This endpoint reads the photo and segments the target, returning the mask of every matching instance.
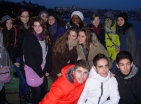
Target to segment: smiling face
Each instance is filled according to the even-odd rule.
[[[122,17],[118,17],[117,19],[117,23],[119,26],[123,26],[125,22],[125,21]]]
[[[86,79],[88,77],[88,73],[89,73],[88,69],[82,68],[83,67],[79,67],[75,69],[73,73],[75,78],[76,79],[78,83],[83,83]]]
[[[95,17],[95,19],[90,22],[96,27],[98,27],[98,26],[100,22],[100,18],[99,17]]]
[[[6,26],[7,30],[10,30],[12,28],[13,24],[12,25],[12,20],[6,20]]]
[[[41,17],[46,23],[48,19],[48,15],[46,13],[42,13],[40,17]]]
[[[80,23],[80,21],[81,21],[79,16],[77,15],[73,15],[72,18],[72,22],[76,25]]]
[[[55,20],[55,17],[53,16],[49,16],[48,21],[48,22],[50,25],[54,24]]]
[[[109,70],[108,61],[107,60],[103,58],[103,59],[98,60],[96,64],[96,66],[93,66],[96,71],[99,75],[103,77],[107,77]]]
[[[116,63],[117,66],[120,70],[122,74],[127,75],[129,74],[132,66],[133,66],[133,62],[132,62],[128,59],[122,59],[122,61],[121,59],[117,65]]]
[[[20,19],[23,24],[27,24],[27,23],[29,20],[29,12],[27,11],[23,11],[20,16]]]
[[[75,31],[71,30],[70,31],[68,35],[68,42],[72,42],[76,40],[77,38],[77,33]]]
[[[84,32],[85,31],[80,31],[78,34],[78,40],[79,44],[85,44],[86,42],[86,36]]]
[[[37,21],[35,21],[32,27],[33,27],[33,28],[36,33],[37,34],[41,34],[43,30],[43,29],[39,22]]]

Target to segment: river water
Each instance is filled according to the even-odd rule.
[[[134,27],[136,31],[136,35],[137,41],[139,41],[141,44],[141,21],[139,21],[132,19],[133,20],[129,20],[129,23],[133,24]],[[87,17],[83,20],[87,22],[87,24],[90,24],[90,19],[91,18]],[[66,21],[69,21],[71,19],[69,18],[65,18]],[[101,21],[102,21],[102,20],[101,19]]]

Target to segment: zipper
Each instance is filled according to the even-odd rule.
[[[101,94],[99,98],[98,103],[99,104],[103,93],[103,83],[101,83]]]

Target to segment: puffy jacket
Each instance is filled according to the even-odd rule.
[[[90,71],[88,80],[86,82],[85,87],[82,93],[78,102],[78,104],[118,104],[120,98],[118,90],[118,84],[115,78],[114,77],[110,78],[110,72],[109,72],[107,77],[106,78],[102,77],[97,73],[93,67],[92,68]],[[106,99],[111,98],[108,100]]]
[[[50,90],[39,104],[77,104],[77,102],[84,87],[85,82],[81,84],[80,84],[73,78],[72,73],[74,69],[73,70],[74,65],[73,64],[69,64],[71,65],[68,65],[63,68],[62,69],[62,76],[57,79],[52,85]]]

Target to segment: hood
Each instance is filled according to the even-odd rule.
[[[62,73],[62,77],[68,80],[72,83],[74,83],[74,80],[72,74],[74,70],[74,64],[70,64],[62,68],[61,73]]]
[[[109,80],[110,76],[110,71],[108,72],[108,76],[104,78],[105,77],[100,76],[95,70],[94,67],[92,67],[89,74],[89,78],[92,78],[97,80],[103,83],[107,82]]]
[[[134,64],[132,67],[132,69],[129,75],[124,78],[124,79],[128,79],[134,77],[136,74],[138,70],[138,66],[137,68]]]

